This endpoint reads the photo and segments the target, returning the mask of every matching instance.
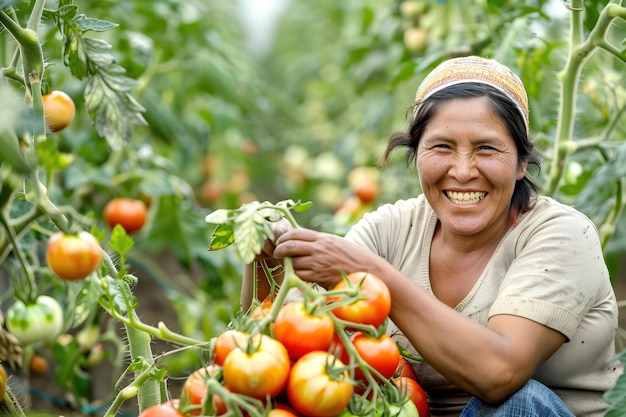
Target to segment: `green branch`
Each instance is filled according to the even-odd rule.
[[[626,53],[624,49],[620,50],[610,44],[605,40],[605,36],[608,31],[613,20],[618,17],[626,18],[626,8],[620,6],[613,1],[603,9],[597,22],[587,38],[583,43],[583,13],[584,7],[583,0],[573,0],[570,8],[571,12],[570,23],[570,47],[568,57],[564,69],[558,74],[561,82],[560,104],[550,169],[550,175],[546,188],[546,194],[552,196],[556,194],[563,175],[568,157],[577,149],[572,143],[575,120],[577,89],[583,65],[598,48],[604,49],[626,61]]]

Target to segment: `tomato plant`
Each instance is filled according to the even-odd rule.
[[[70,281],[81,280],[85,278],[89,275],[100,265],[102,258],[102,251],[100,245],[93,235],[87,232],[83,231],[76,234],[66,234],[62,232],[56,232],[49,239],[46,246],[46,255],[47,263],[50,268],[59,278]]]
[[[147,218],[147,206],[144,201],[137,199],[119,197],[111,200],[104,207],[103,215],[106,222],[111,229],[118,224],[122,226],[127,233],[133,233],[138,231],[143,228]]]
[[[284,304],[280,309],[273,324],[272,328],[273,336],[285,346],[291,359],[297,359],[309,352],[316,350],[325,351],[329,349],[334,336],[334,323],[331,317],[328,313],[316,314],[307,312],[305,302],[298,301]]]
[[[348,380],[348,372],[344,369],[345,365],[333,355],[322,351],[314,351],[306,354],[296,361],[291,370],[287,387],[287,394],[290,402],[296,410],[306,416],[313,417],[328,417],[335,416],[343,411],[347,407],[353,392],[353,387]]]
[[[391,306],[391,298],[389,290],[384,282],[378,276],[365,272],[356,272],[348,274],[346,278],[337,283],[333,289],[337,291],[344,291],[351,287],[358,286],[365,297],[365,298],[346,305],[340,305],[332,310],[333,314],[340,319],[362,324],[369,324],[376,327],[382,324],[388,316]],[[341,297],[329,296],[328,302],[338,302]]]
[[[33,302],[27,304],[20,300],[16,300],[8,309],[6,315],[6,324],[7,330],[15,336],[22,345],[29,345],[37,342],[50,341],[59,335],[63,328],[63,311],[58,301],[50,296],[44,295],[39,295]]]
[[[226,387],[233,392],[264,400],[267,396],[274,397],[285,387],[290,369],[290,360],[286,349],[280,342],[265,335],[258,335],[249,339],[247,345],[234,348],[225,359],[223,367],[223,376]]]
[[[215,364],[222,367],[227,357],[234,348],[247,346],[249,335],[246,333],[233,329],[229,329],[217,335],[213,349],[213,354],[212,359]]]
[[[57,132],[69,127],[75,116],[75,104],[71,97],[63,91],[53,91],[42,96],[46,124],[49,130],[53,132]]]
[[[402,392],[410,398],[418,410],[420,417],[431,417],[430,408],[426,393],[416,380],[405,376],[401,376],[393,379],[393,382],[400,388]]]
[[[397,370],[400,360],[400,354],[399,349],[395,341],[388,334],[383,334],[379,337],[370,337],[361,332],[355,332],[350,338],[356,350],[360,357],[385,378],[391,378]],[[355,378],[359,379],[363,379],[363,371],[359,368],[355,368]]]

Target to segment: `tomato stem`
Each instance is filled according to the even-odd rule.
[[[0,222],[5,229],[9,244],[12,249],[15,256],[19,263],[23,273],[24,282],[27,287],[26,291],[21,291],[22,285],[14,285],[16,298],[28,304],[34,300],[37,295],[35,291],[36,286],[34,274],[27,261],[23,251],[19,244],[17,236],[9,220],[6,212],[2,211],[0,214]]]
[[[128,390],[130,388],[136,388],[138,394],[141,387],[152,377],[153,373],[153,369],[150,365],[143,370],[143,371],[136,375],[133,381],[128,386],[121,390],[120,390],[107,410],[103,417],[115,417],[119,409],[125,400],[129,399]]]

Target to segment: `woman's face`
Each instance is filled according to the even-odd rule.
[[[501,117],[492,110],[488,97],[455,99],[441,105],[428,123],[418,146],[416,164],[423,192],[440,220],[443,230],[463,235],[487,234],[503,232],[511,223],[509,208],[516,181],[523,178],[527,164],[518,165],[515,143]]]

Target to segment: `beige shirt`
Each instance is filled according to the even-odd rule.
[[[479,279],[467,295],[455,308],[460,313],[484,325],[492,315],[505,314],[521,316],[543,324],[564,334],[569,340],[537,370],[534,378],[552,388],[577,416],[603,416],[607,406],[602,397],[604,392],[613,387],[623,368],[614,359],[614,342],[617,329],[617,303],[602,253],[596,228],[586,216],[572,208],[547,197],[539,197],[533,209],[520,216],[517,226],[511,228],[499,244]],[[367,214],[345,237],[368,248],[388,261],[404,274],[434,296],[429,280],[429,254],[437,218],[423,195],[415,198],[381,206],[377,211]],[[414,367],[421,385],[429,394],[433,416],[458,416],[470,396],[453,385],[427,364],[415,363]],[[389,333],[408,350],[419,355],[394,324],[389,323]]]

